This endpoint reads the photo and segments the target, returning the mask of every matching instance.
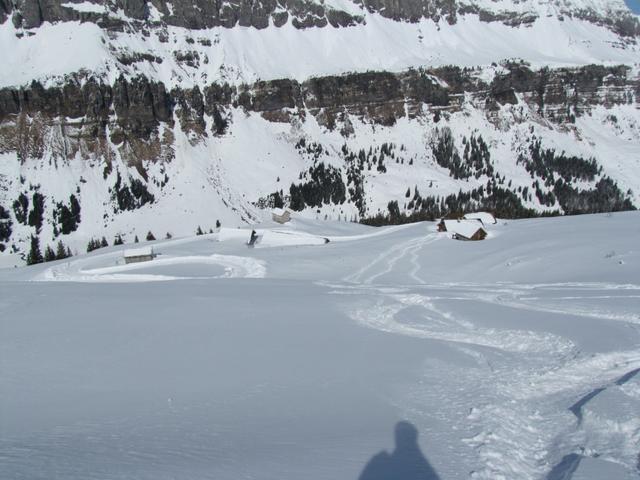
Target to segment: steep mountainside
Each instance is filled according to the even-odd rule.
[[[472,208],[487,208],[504,217],[621,210],[640,206],[640,69],[640,25],[621,0],[448,0],[206,1],[122,0],[103,2],[42,0],[0,1],[0,250],[26,251],[33,235],[44,245],[61,240],[80,251],[93,236],[120,237],[192,233],[198,228],[250,223],[264,216],[265,208],[286,205],[309,216],[399,222],[411,218],[432,218]]]

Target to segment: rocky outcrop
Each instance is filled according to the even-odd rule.
[[[354,3],[362,4],[369,11],[373,13],[378,13],[385,17],[398,21],[403,21],[416,22],[424,18],[430,18],[437,21],[441,18],[445,18],[450,23],[455,23],[458,9],[466,9],[455,0],[421,0],[404,2],[396,0],[358,0]]]
[[[264,81],[237,87],[226,84],[212,84],[204,88],[167,90],[162,83],[152,82],[143,77],[130,80],[120,77],[110,86],[94,80],[70,80],[61,87],[46,88],[34,81],[29,87],[0,89],[0,152],[15,152],[20,161],[41,158],[48,143],[55,158],[72,158],[78,154],[87,159],[109,159],[116,152],[144,176],[142,161],[164,161],[173,158],[173,128],[175,120],[194,144],[205,137],[233,132],[232,111],[239,108],[260,114],[269,121],[291,123],[295,117],[303,120],[309,114],[320,124],[347,137],[352,133],[349,116],[353,115],[369,123],[392,126],[402,117],[432,117],[437,120],[443,112],[458,112],[465,100],[486,112],[488,120],[503,106],[523,102],[539,115],[556,124],[570,123],[594,107],[636,103],[640,93],[640,82],[627,67],[590,66],[572,69],[544,69],[535,71],[523,64],[509,64],[506,72],[495,76],[490,84],[482,80],[479,70],[450,67],[428,70],[411,70],[400,73],[374,72],[313,78],[301,83],[287,79]]]
[[[333,9],[318,3],[300,0],[242,0],[238,2],[197,0],[188,2],[184,1],[146,0],[117,0],[110,2],[93,2],[96,6],[94,12],[73,8],[72,2],[62,2],[58,0],[19,0],[13,10],[10,4],[0,3],[0,20],[13,12],[13,20],[15,27],[32,28],[38,27],[44,22],[75,21],[91,21],[108,28],[120,29],[121,23],[113,20],[114,14],[121,9],[129,20],[151,24],[158,23],[157,17],[151,15],[152,9],[160,13],[163,24],[194,29],[217,27],[231,28],[236,26],[266,28],[271,23],[278,27],[290,21],[297,28],[322,27],[329,25],[336,27],[343,27],[362,23],[362,16],[353,16],[346,12]]]
[[[115,13],[122,11],[131,24],[140,23],[140,28],[156,23],[193,29],[217,27],[232,28],[238,26],[262,29],[272,25],[279,27],[289,22],[296,28],[327,27],[347,27],[365,22],[363,15],[337,9],[320,2],[305,0],[241,0],[237,1],[221,0],[214,1],[206,0],[112,0],[108,2],[91,1],[96,5],[95,9],[74,8],[72,3],[59,0],[18,0],[13,4],[7,0],[0,0],[0,23],[11,15],[16,27],[33,28],[40,26],[43,22],[90,21],[108,29],[119,30],[123,29],[123,20]],[[396,21],[417,22],[423,19],[431,19],[437,22],[443,19],[452,24],[456,23],[458,15],[477,14],[482,22],[500,22],[513,26],[530,23],[536,20],[541,14],[534,9],[511,11],[500,8],[500,4],[490,11],[471,1],[451,0],[353,0],[354,6],[360,6],[363,12],[368,11]],[[559,11],[562,16],[580,18],[606,27],[623,36],[630,37],[640,37],[640,24],[637,18],[628,11],[598,12],[582,7],[565,7]]]
[[[406,114],[413,116],[430,111],[458,110],[463,95],[471,95],[477,104],[486,106],[489,111],[498,109],[502,105],[524,101],[541,115],[553,121],[562,122],[569,120],[571,115],[580,116],[596,105],[609,106],[636,102],[640,92],[640,80],[625,66],[608,67],[595,65],[587,67],[532,70],[524,64],[509,64],[507,72],[496,75],[490,85],[481,80],[477,70],[448,67],[429,70],[410,70],[402,73],[374,72],[312,78],[302,83],[287,79],[264,81],[237,87],[225,84],[211,84],[202,91],[198,88],[183,90],[176,88],[169,92],[162,83],[151,82],[142,76],[131,81],[120,76],[112,86],[90,80],[85,82],[69,81],[61,87],[45,88],[35,80],[28,88],[0,88],[0,125],[22,114],[30,117],[80,119],[85,128],[102,129],[110,122],[112,139],[118,144],[124,136],[147,140],[161,123],[173,124],[174,111],[184,130],[206,135],[205,115],[218,117],[217,129],[224,123],[223,114],[230,106],[264,114],[276,120],[289,117],[276,115],[292,111],[313,114],[326,126],[333,129],[337,119],[346,114],[356,115],[374,123],[390,125]]]
[[[546,68],[535,72],[522,65],[511,65],[509,73],[496,76],[490,86],[490,94],[486,102],[495,108],[498,104],[517,103],[516,93],[521,94],[529,105],[537,108],[538,113],[554,122],[564,122],[588,112],[593,106],[600,105],[607,107],[620,104],[629,104],[637,102],[640,85],[638,77],[631,77],[629,68],[624,66],[610,67],[592,65],[574,69],[562,68],[553,70]]]

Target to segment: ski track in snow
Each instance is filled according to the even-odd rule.
[[[424,283],[424,280],[419,277],[418,273],[422,267],[418,261],[420,250],[427,245],[443,237],[437,234],[429,234],[428,236],[415,238],[395,246],[379,255],[375,260],[361,269],[345,278],[344,281],[352,283],[373,284],[374,281],[394,271],[399,262],[409,257],[412,267],[409,273],[410,278],[418,283]],[[382,265],[382,270],[377,270]]]
[[[583,411],[591,399],[608,388],[619,389],[640,370],[640,348],[594,354],[586,357],[569,339],[549,333],[478,326],[471,320],[439,306],[459,302],[491,303],[518,311],[531,311],[620,322],[636,325],[640,323],[640,315],[633,311],[616,312],[579,305],[582,300],[608,298],[637,299],[640,286],[603,283],[520,284],[466,284],[426,285],[417,275],[419,250],[428,240],[415,239],[388,250],[367,266],[344,280],[364,284],[330,285],[333,294],[364,295],[375,298],[348,312],[351,318],[362,325],[385,332],[447,342],[471,354],[481,366],[471,371],[454,371],[448,376],[449,384],[434,386],[437,380],[430,378],[409,395],[421,400],[412,413],[420,412],[432,390],[454,392],[453,399],[463,391],[472,392],[465,400],[452,401],[449,412],[439,414],[442,419],[459,418],[456,428],[468,435],[462,440],[476,452],[480,468],[469,473],[473,479],[570,479],[584,456],[598,457],[603,454],[610,460],[632,469],[640,446],[640,421],[631,424],[608,418],[604,426],[586,425],[582,422]],[[392,272],[407,255],[414,266],[407,274],[422,285],[408,285],[398,288],[371,285],[374,281]],[[498,357],[517,355],[522,357],[518,363],[496,361],[486,348],[498,350]],[[593,438],[603,439],[594,447],[589,445]],[[615,444],[619,450],[611,451],[607,444]],[[633,386],[628,397],[635,400]],[[466,407],[469,415],[459,415]],[[438,412],[423,413],[438,416]]]
[[[551,354],[557,353],[568,354],[573,350],[573,345],[569,342],[548,334],[540,334],[533,332],[478,327],[469,321],[457,318],[450,313],[439,309],[431,302],[431,298],[420,295],[391,295],[390,299],[396,301],[391,304],[386,304],[390,296],[386,296],[371,307],[366,307],[351,313],[352,318],[361,324],[384,331],[422,338],[427,338],[494,348],[510,352],[543,352]],[[409,307],[422,307],[423,311],[419,322],[411,323],[396,320],[397,315]]]
[[[82,260],[72,261],[49,268],[37,276],[34,281],[102,282],[136,282],[167,281],[194,278],[263,278],[266,274],[266,268],[264,262],[248,257],[214,254],[205,256],[185,256],[154,259],[152,263],[145,262],[86,269],[82,268],[85,262]],[[189,277],[150,273],[143,274],[127,273],[143,269],[189,264],[219,266],[223,268],[223,274],[204,277]],[[117,258],[120,254],[106,254],[111,257]]]
[[[501,294],[495,295],[491,294],[487,295],[479,295],[477,299],[487,303],[496,304],[513,308],[538,312],[594,318],[612,320],[640,324],[640,313],[632,312],[621,314],[592,307],[584,307],[580,306],[574,302],[570,303],[566,301],[584,300],[593,299],[593,296],[574,296],[566,297],[560,296],[552,297],[550,302],[548,298],[532,296],[525,296],[520,292],[514,293],[510,292],[505,295]],[[602,295],[594,298],[616,298],[616,296],[609,295],[603,296]],[[627,296],[627,295],[623,298],[639,298],[638,295]],[[569,304],[565,306],[557,305],[558,301]]]

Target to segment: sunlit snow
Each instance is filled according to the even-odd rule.
[[[0,477],[10,479],[352,479],[373,480],[392,470],[403,480],[448,479],[637,479],[640,443],[640,301],[640,214],[629,213],[508,221],[486,226],[489,236],[481,242],[458,242],[429,222],[377,229],[345,222],[326,222],[296,217],[285,226],[267,222],[255,227],[260,238],[252,249],[246,245],[253,229],[223,229],[212,234],[147,243],[157,255],[152,261],[124,265],[124,245],[37,266],[0,270]]]

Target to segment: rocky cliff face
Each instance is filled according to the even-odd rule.
[[[70,21],[93,22],[107,29],[122,29],[127,22],[136,21],[141,25],[157,25],[162,24],[193,29],[220,27],[230,28],[241,26],[262,29],[272,25],[279,27],[289,22],[296,28],[327,27],[345,27],[365,22],[364,16],[357,11],[380,14],[384,17],[398,21],[417,22],[423,19],[439,20],[444,19],[450,23],[456,23],[458,15],[477,14],[485,22],[503,22],[511,26],[532,22],[550,10],[556,14],[576,17],[607,26],[622,35],[632,37],[640,35],[640,27],[636,18],[628,12],[620,1],[610,2],[606,9],[602,10],[603,3],[575,0],[558,1],[545,8],[545,3],[531,0],[525,7],[505,1],[489,2],[466,0],[350,0],[340,3],[305,0],[241,0],[236,2],[197,0],[193,1],[173,0],[112,0],[105,2],[62,2],[58,0],[19,0],[14,3],[2,0],[0,4],[0,23],[10,16],[15,26],[29,29],[38,27],[45,22],[66,22]]]
[[[148,141],[163,123],[173,127],[176,120],[181,129],[203,136],[224,134],[228,126],[224,115],[232,109],[258,113],[271,122],[286,122],[311,114],[322,127],[333,130],[351,115],[375,125],[393,126],[402,117],[414,118],[446,112],[460,112],[465,100],[487,113],[488,119],[503,106],[523,104],[544,119],[559,125],[575,122],[576,118],[588,114],[596,107],[610,108],[617,105],[635,105],[640,93],[640,80],[630,67],[589,65],[584,67],[534,70],[521,63],[512,63],[487,82],[477,70],[454,67],[412,70],[399,73],[375,72],[313,78],[302,83],[287,79],[259,82],[249,85],[210,84],[202,92],[199,88],[167,90],[164,84],[141,77],[131,80],[120,77],[113,86],[91,79],[81,82],[71,80],[62,86],[46,88],[36,81],[27,87],[0,89],[0,124],[3,128],[0,146],[6,152],[15,151],[19,159],[26,160],[33,148],[22,129],[24,118],[37,119],[52,128],[56,124],[79,125],[78,139],[92,141],[108,135],[114,144],[135,140]],[[207,126],[207,118],[214,120]]]

